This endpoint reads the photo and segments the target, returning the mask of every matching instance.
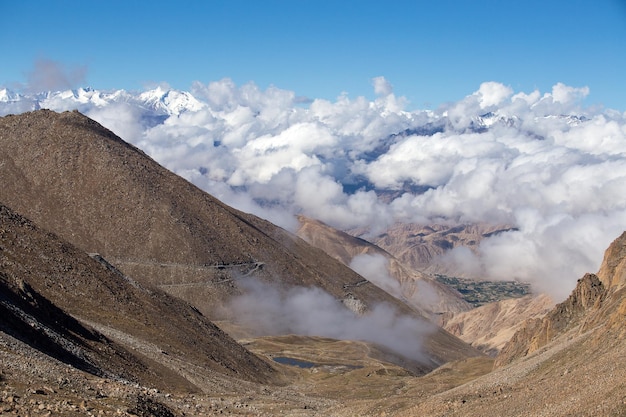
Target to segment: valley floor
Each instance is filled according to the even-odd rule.
[[[362,343],[290,336],[243,341],[248,348],[271,359],[277,357],[289,357],[316,364],[309,368],[274,363],[285,375],[285,386],[267,386],[225,379],[207,379],[199,392],[191,394],[167,393],[121,380],[90,375],[48,357],[6,334],[0,333],[0,361],[2,368],[0,379],[0,415],[65,416],[83,415],[106,416],[150,415],[161,416],[204,416],[223,414],[265,416],[379,415],[382,411],[392,414],[413,404],[421,398],[443,391],[489,371],[492,365],[491,359],[479,358],[452,365],[424,378],[417,378],[400,367],[371,358],[368,346]],[[409,391],[412,401],[407,403]]]
[[[285,383],[281,386],[260,385],[219,377],[206,377],[196,393],[162,392],[125,381],[93,376],[59,362],[0,332],[0,415],[41,416],[210,416],[214,415],[267,416],[281,415],[296,416],[475,416],[493,415],[506,416],[528,415],[541,416],[587,415],[612,416],[626,415],[626,350],[618,339],[613,346],[599,345],[592,330],[576,337],[557,341],[513,365],[493,370],[493,360],[484,356],[446,364],[425,376],[417,377],[398,366],[378,360],[367,344],[312,337],[286,336],[240,340],[247,348],[269,360],[279,357],[296,359],[292,363],[306,367],[274,363],[283,373]],[[582,348],[590,354],[581,357]]]

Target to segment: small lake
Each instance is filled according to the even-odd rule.
[[[293,358],[287,357],[274,357],[273,360],[278,363],[291,366],[295,366],[306,369],[315,367],[317,364],[310,362]]]

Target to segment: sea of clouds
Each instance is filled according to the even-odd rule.
[[[461,100],[443,104],[435,110],[409,110],[405,99],[395,94],[391,84],[381,76],[373,80],[374,100],[344,94],[333,101],[297,97],[295,93],[272,86],[264,90],[252,83],[237,85],[227,78],[206,84],[195,83],[187,96],[170,94],[169,103],[184,111],[150,116],[150,110],[126,99],[77,101],[76,97],[43,99],[39,105],[57,110],[78,108],[151,156],[157,161],[227,203],[294,231],[297,223],[291,214],[301,213],[323,221],[339,229],[367,228],[373,236],[396,222],[439,223],[451,224],[481,222],[510,225],[516,229],[484,239],[475,253],[461,248],[448,252],[445,259],[477,278],[531,281],[537,290],[550,292],[557,300],[567,296],[583,273],[597,271],[606,247],[626,229],[626,113],[607,109],[581,106],[590,89],[557,84],[549,91],[514,92],[509,86],[487,81]],[[184,110],[184,103],[192,103],[193,110]],[[381,190],[386,191],[385,198],[378,198]]]

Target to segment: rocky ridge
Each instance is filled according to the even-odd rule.
[[[456,267],[442,258],[447,251],[459,247],[464,247],[475,251],[483,238],[502,232],[513,230],[512,226],[506,225],[472,224],[450,225],[438,224],[429,225],[413,224],[396,224],[387,229],[384,233],[367,239],[391,254],[404,264],[413,269],[427,273],[469,278],[475,278],[466,275],[466,271],[460,270]],[[361,236],[367,231],[359,230],[352,230],[348,232],[355,236]]]
[[[495,363],[497,367],[511,362],[520,357],[526,356],[548,344],[555,339],[571,333],[584,333],[597,326],[620,327],[621,323],[619,319],[622,310],[626,311],[626,301],[622,296],[626,282],[624,278],[626,259],[626,232],[611,244],[606,253],[598,274],[587,273],[577,282],[577,286],[566,300],[559,304],[544,317],[527,321],[503,348]]]
[[[495,362],[495,370],[452,390],[430,397],[418,405],[410,407],[399,415],[460,415],[465,416],[498,415],[504,416],[531,415],[554,416],[587,415],[617,416],[626,414],[626,398],[625,394],[626,366],[623,360],[626,350],[625,338],[626,330],[626,287],[623,280],[623,266],[626,260],[626,231],[607,248],[602,266],[597,274],[587,274],[580,279],[568,299],[554,307],[544,318],[529,320],[504,347]]]
[[[385,261],[386,267],[389,277],[389,282],[382,281],[379,285],[385,290],[385,283],[388,289],[386,290],[435,320],[444,312],[460,312],[470,309],[470,305],[462,300],[460,294],[449,287],[439,283],[431,276],[405,266],[397,259],[388,252],[369,242],[333,228],[319,221],[302,216],[298,217],[300,226],[296,234],[312,245],[321,249],[326,253],[349,266],[356,256],[365,254],[382,257]]]

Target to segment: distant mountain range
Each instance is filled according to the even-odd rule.
[[[106,90],[83,88],[61,91],[49,91],[37,93],[19,93],[5,88],[0,90],[0,115],[17,114],[42,109],[61,111],[76,110],[93,118],[108,126],[108,122],[117,123],[116,119],[133,118],[141,130],[140,136],[149,129],[164,124],[169,117],[175,118],[204,111],[219,118],[226,125],[239,123],[235,112],[226,116],[212,103],[189,92],[159,86],[146,91]],[[412,194],[421,194],[434,187],[428,184],[418,184],[409,181],[401,188],[388,189],[377,185],[363,175],[346,169],[352,163],[358,161],[373,162],[408,136],[431,136],[445,131],[461,133],[483,133],[493,129],[513,129],[541,141],[545,133],[528,131],[528,124],[517,115],[504,113],[494,110],[469,117],[460,124],[451,117],[447,111],[440,112],[424,111],[417,117],[409,117],[406,122],[398,124],[397,131],[391,130],[372,142],[376,144],[364,151],[350,151],[341,156],[342,162],[331,152],[322,152],[310,156],[344,171],[337,179],[345,192],[350,195],[358,190],[375,191],[382,200],[388,201],[408,191]],[[574,126],[588,121],[583,115],[531,115],[527,117],[547,119],[558,119],[567,126]],[[256,196],[254,201],[263,206],[272,206],[272,200],[264,200],[263,196]],[[223,138],[217,133],[214,139],[214,146],[221,147]],[[112,109],[105,121],[95,113]],[[139,137],[123,137],[136,145]],[[248,130],[247,123],[241,122],[243,131]],[[199,167],[201,174],[207,171],[207,167]],[[190,126],[203,126],[194,122]],[[261,135],[272,133],[263,131]],[[251,107],[248,112],[255,112]]]
[[[157,87],[154,89],[137,93],[133,93],[122,90],[105,91],[88,88],[81,88],[55,92],[51,91],[34,94],[21,94],[5,89],[0,90],[0,114],[14,114],[41,109],[66,110],[77,110],[84,112],[89,109],[120,104],[132,106],[141,112],[149,119],[159,115],[163,121],[163,116],[179,115],[185,112],[191,112],[200,110],[208,106],[194,97],[191,93]]]
[[[14,114],[41,109],[49,109],[57,111],[70,110],[78,110],[84,113],[89,109],[120,104],[129,105],[137,109],[147,117],[164,116],[178,116],[187,112],[195,112],[209,107],[208,103],[189,92],[158,86],[150,90],[135,92],[122,89],[116,90],[100,90],[87,87],[61,91],[50,91],[35,93],[19,93],[6,88],[0,90],[0,115]],[[498,126],[511,127],[520,127],[522,122],[518,116],[514,115],[501,114],[496,111],[491,111],[472,118],[467,129],[479,132]],[[446,129],[455,129],[447,120],[445,112],[442,116],[410,128],[402,132],[398,132],[399,136],[414,135],[428,136]],[[576,125],[588,120],[584,116],[572,115],[549,115],[545,118],[561,118],[571,125]]]

